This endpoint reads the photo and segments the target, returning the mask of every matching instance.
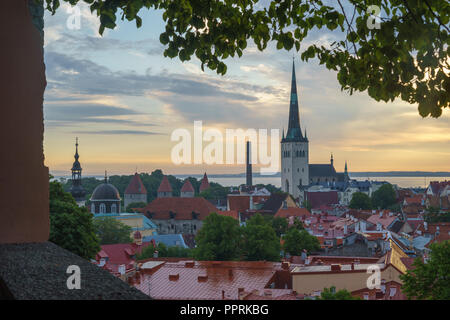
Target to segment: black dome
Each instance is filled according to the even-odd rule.
[[[111,184],[107,183],[104,183],[96,187],[92,194],[91,199],[92,200],[120,200],[120,197],[119,192],[115,186]]]

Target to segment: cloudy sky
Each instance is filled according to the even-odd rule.
[[[45,60],[48,86],[45,95],[45,135],[44,144],[46,165],[55,173],[69,172],[73,159],[75,137],[79,137],[79,153],[85,175],[101,174],[105,170],[114,174],[130,174],[135,171],[148,172],[160,168],[169,173],[237,173],[245,171],[243,165],[174,165],[171,160],[171,150],[178,143],[171,141],[171,133],[178,128],[184,128],[192,132],[194,120],[202,120],[204,128],[217,128],[225,134],[225,129],[252,128],[281,129],[287,127],[292,59],[293,52],[277,51],[272,45],[262,53],[250,44],[242,58],[227,59],[228,70],[226,76],[220,76],[211,71],[201,72],[199,61],[194,58],[189,63],[163,57],[163,47],[159,42],[159,34],[165,30],[160,12],[142,11],[143,26],[138,30],[133,22],[120,22],[115,30],[107,30],[102,37],[98,35],[98,20],[81,4],[80,30],[72,30],[67,27],[68,5],[64,5],[54,17],[46,13],[45,24]],[[358,93],[351,96],[341,91],[334,72],[327,70],[314,61],[304,64],[296,53],[295,58],[302,129],[306,128],[310,142],[310,163],[327,163],[333,152],[337,171],[342,171],[347,159],[350,171],[379,171],[404,170],[450,171],[450,111],[445,109],[440,119],[420,118],[416,105],[409,105],[399,100],[393,103],[375,102],[365,93]],[[306,42],[331,43],[335,35],[321,31],[310,35]]]

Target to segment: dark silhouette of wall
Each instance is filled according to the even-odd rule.
[[[48,240],[49,232],[49,196],[48,169],[44,166],[43,143],[43,96],[46,84],[41,32],[33,24],[27,0],[1,0],[0,5],[0,10],[3,14],[0,20],[0,64],[1,68],[0,77],[0,103],[1,107],[0,126],[0,198],[1,202],[0,217],[0,243],[11,243],[42,242]]]

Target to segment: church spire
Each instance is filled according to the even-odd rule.
[[[74,156],[75,160],[71,169],[72,173],[72,185],[70,189],[70,192],[77,202],[84,202],[85,191],[82,186],[81,183],[81,178],[82,170],[81,165],[79,161],[78,146],[78,137],[76,137],[76,150]]]
[[[301,130],[300,126],[299,113],[298,101],[296,81],[295,68],[295,64],[293,59],[292,70],[291,93],[290,100],[289,117],[288,130],[286,136],[286,140],[291,141],[303,141],[304,139]]]

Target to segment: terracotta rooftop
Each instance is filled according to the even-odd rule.
[[[328,191],[324,192],[306,192],[306,197],[312,208],[317,208],[323,205],[339,204],[337,203],[339,203],[337,191]]]
[[[156,270],[143,271],[140,275],[140,279],[133,285],[138,289],[156,299],[179,300],[203,300],[244,299],[247,292],[247,298],[253,298],[248,293],[256,294],[255,290],[261,294],[266,294],[271,298],[284,298],[293,291],[285,288],[291,281],[289,277],[289,264],[287,270],[283,270],[281,263],[264,262],[256,261],[252,262],[230,261],[182,261],[178,262],[166,262]],[[279,272],[287,274],[287,278],[275,276]],[[270,283],[275,283],[275,289],[269,289]]]
[[[135,173],[125,191],[124,194],[147,194],[147,191],[138,173]]]
[[[186,180],[183,185],[180,191],[183,192],[195,192],[195,191],[189,179],[186,179]]]
[[[196,219],[203,220],[211,213],[220,211],[215,206],[205,199],[201,197],[190,198],[176,197],[170,197],[166,198],[157,198],[140,211],[150,219],[171,219],[171,212],[175,220],[187,220]]]
[[[297,208],[292,207],[288,208],[280,208],[275,215],[275,217],[280,217],[287,218],[292,216],[295,217],[299,217],[303,219],[307,219],[306,218],[311,216],[311,213],[305,208]]]
[[[172,188],[167,177],[168,176],[164,176],[160,185],[157,191],[158,192],[172,192]]]
[[[228,216],[233,218],[237,220],[239,220],[239,215],[237,211],[233,210],[228,210],[230,211],[219,211],[217,212],[219,215]]]
[[[376,213],[371,215],[367,220],[367,221],[376,225],[378,223],[379,223],[385,228],[389,227],[397,218],[398,217],[394,214],[391,215],[391,217],[387,211],[382,211],[379,213]],[[382,212],[382,216],[380,218],[380,214]]]
[[[209,188],[210,186],[207,175],[206,176],[206,172],[205,172],[203,177],[201,181],[201,183],[199,189],[199,193],[200,193]]]

